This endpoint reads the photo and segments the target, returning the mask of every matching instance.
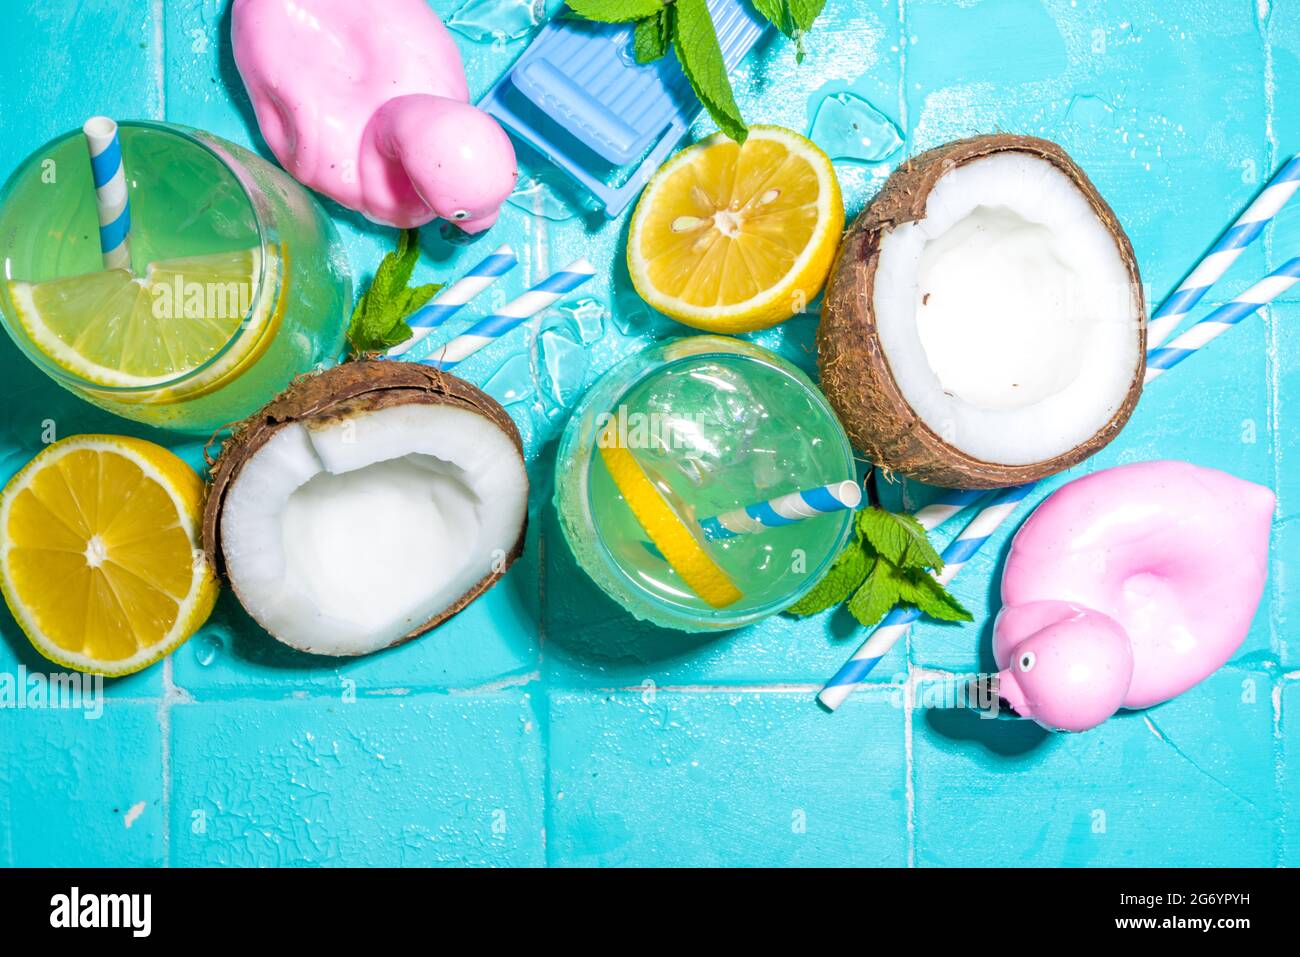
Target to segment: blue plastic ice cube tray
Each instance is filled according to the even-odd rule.
[[[701,108],[673,52],[651,64],[638,65],[632,51],[633,24],[600,24],[559,15],[546,25],[513,66],[478,104],[506,127],[592,193],[612,219],[625,209],[684,135]],[[727,70],[732,72],[766,29],[767,23],[743,0],[708,0]],[[636,163],[634,170],[624,176],[624,168]]]

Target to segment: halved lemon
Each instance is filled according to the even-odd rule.
[[[743,146],[719,133],[676,154],[657,172],[640,199],[629,227],[628,264],[634,287],[651,306],[691,326],[714,332],[736,333],[766,328],[802,311],[825,283],[845,224],[841,192],[830,159],[811,141],[789,130],[772,126],[753,126]]]
[[[644,531],[670,566],[697,595],[712,607],[721,608],[735,603],[743,596],[725,571],[713,560],[696,534],[678,515],[629,449],[619,444],[619,436],[625,434],[615,417],[597,445],[599,453],[616,486]]]
[[[209,616],[218,592],[218,583],[198,544],[204,488],[198,475],[170,451],[145,440],[110,435],[85,435],[64,439],[43,450],[0,491],[0,590],[16,619],[40,654],[61,665],[110,677],[135,672],[160,659],[193,634]]]
[[[253,296],[259,288],[275,289],[281,265],[278,250],[272,247],[263,276],[261,251],[256,248],[155,262],[139,277],[122,268],[35,283],[13,280],[8,290],[20,323],[34,345],[61,367],[90,383],[116,388],[145,389],[177,379],[201,367],[219,353],[247,320],[248,329],[224,355],[177,391],[168,390],[168,400],[205,388],[252,358],[260,342],[262,349],[273,331],[261,327],[279,318],[270,295]],[[160,393],[144,394],[141,401],[157,398]]]

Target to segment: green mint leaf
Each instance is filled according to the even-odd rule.
[[[808,31],[812,26],[825,7],[826,0],[788,0],[788,5],[795,29],[804,32]]]
[[[568,0],[568,6],[572,12],[583,18],[599,22],[612,23],[630,22],[657,15],[664,7],[662,0]]]
[[[752,0],[753,5],[757,12],[788,37],[792,34],[791,20],[787,0]]]
[[[411,337],[412,332],[405,319],[429,300],[441,286],[429,284],[411,288],[409,284],[419,257],[418,234],[416,230],[403,230],[399,234],[396,250],[385,255],[376,270],[368,290],[358,300],[351,317],[347,335],[354,351],[359,354],[387,350]]]
[[[871,567],[871,562],[858,539],[849,543],[836,559],[827,573],[809,593],[786,610],[787,614],[801,617],[816,614],[841,603],[862,585]]]
[[[857,517],[857,529],[876,551],[896,566],[906,569],[919,569],[932,568],[937,571],[942,570],[942,559],[932,545],[923,527],[911,515],[891,512],[878,507],[859,510]]]
[[[679,61],[695,93],[724,134],[739,143],[743,143],[748,131],[737,104],[729,81],[714,25],[704,0],[676,0],[673,21],[673,40]]]
[[[801,64],[806,56],[805,36],[824,7],[826,0],[789,0],[789,6],[794,28],[791,35],[796,45],[796,63]]]
[[[926,615],[936,620],[949,621],[973,621],[973,615],[935,579],[925,572],[911,571],[902,574],[900,578],[900,600],[915,606]]]
[[[873,627],[889,612],[899,599],[898,574],[896,568],[886,561],[877,559],[868,576],[848,601],[848,610],[859,623],[865,627]]]
[[[656,61],[665,55],[670,44],[670,8],[664,7],[656,14],[638,21],[635,28],[633,40],[633,51],[637,63],[644,64]]]

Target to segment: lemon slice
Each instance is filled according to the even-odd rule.
[[[683,522],[651,480],[630,450],[618,444],[618,436],[626,433],[618,428],[617,418],[612,421],[598,444],[599,453],[613,480],[638,522],[669,565],[698,596],[714,608],[727,607],[743,596],[726,573],[710,556],[702,543],[689,526]]]
[[[743,146],[719,133],[678,153],[659,170],[642,195],[631,221],[627,261],[635,289],[652,307],[687,324],[709,331],[734,333],[766,328],[801,311],[825,283],[844,227],[844,211],[840,190],[829,158],[810,140],[778,126],[753,126]]]
[[[187,392],[209,385],[249,359],[255,348],[269,339],[263,327],[274,314],[271,295],[252,298],[260,280],[274,290],[281,264],[274,247],[262,276],[262,252],[256,248],[151,263],[139,278],[123,268],[34,283],[13,280],[8,289],[20,323],[33,344],[62,368],[89,382],[108,387],[147,389],[191,373],[220,353],[248,317],[249,328],[228,352],[184,386]]]
[[[210,566],[198,547],[204,485],[192,469],[168,450],[143,440],[109,435],[86,435],[64,439],[43,450],[0,491],[0,590],[19,624],[40,653],[61,666],[112,676],[134,673],[159,659],[188,638],[209,616],[219,588]]]

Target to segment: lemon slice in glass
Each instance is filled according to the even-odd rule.
[[[640,199],[631,222],[627,257],[631,278],[639,294],[654,308],[687,324],[710,331],[732,333],[763,329],[802,311],[825,283],[845,224],[841,192],[829,158],[811,141],[789,130],[772,126],[753,126],[743,146],[719,133],[674,155],[654,176]]]
[[[15,618],[38,651],[54,662],[83,671],[113,676],[138,671],[174,649],[200,627],[210,613],[219,589],[210,565],[198,547],[204,487],[197,473],[168,450],[145,440],[110,435],[86,435],[67,438],[44,449],[0,491],[0,588]]]
[[[196,371],[220,353],[221,357],[184,385],[185,392],[208,385],[251,358],[260,341],[264,348],[268,330],[261,328],[278,316],[271,295],[255,296],[260,288],[275,290],[280,267],[278,252],[272,247],[263,276],[261,251],[256,248],[151,263],[142,277],[120,268],[36,283],[12,281],[8,289],[20,323],[33,344],[62,368],[86,382],[114,388],[139,389],[165,385]],[[222,353],[247,320],[248,326],[229,349]]]
[[[626,434],[614,418],[598,444],[598,451],[616,486],[642,528],[668,564],[697,595],[714,608],[726,607],[740,600],[742,594],[724,570],[714,561],[697,535],[679,516],[653,482],[630,450],[619,444],[619,436]]]

